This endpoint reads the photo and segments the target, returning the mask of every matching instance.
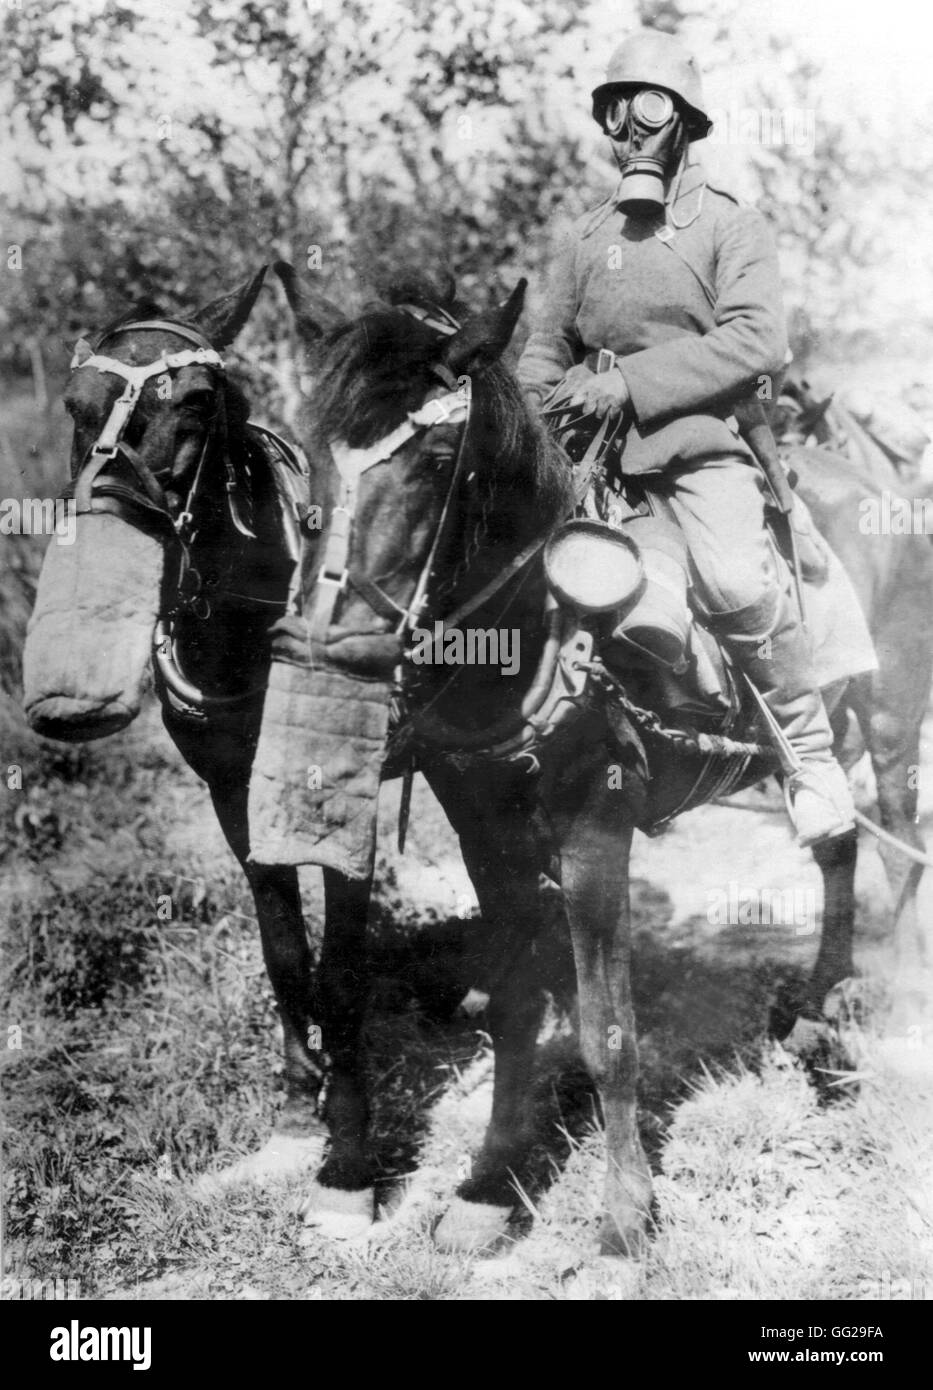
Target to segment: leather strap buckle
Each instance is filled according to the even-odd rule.
[[[319,569],[317,580],[317,584],[327,584],[335,586],[340,594],[346,590],[348,579],[348,569],[344,568],[342,572],[339,576],[335,573],[329,572],[325,561]]]

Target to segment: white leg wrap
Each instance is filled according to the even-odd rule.
[[[490,1248],[507,1233],[508,1224],[513,1207],[468,1201],[455,1196],[434,1231],[434,1242],[440,1249],[462,1252],[476,1252]]]
[[[211,1196],[236,1185],[252,1182],[262,1185],[298,1174],[311,1169],[316,1171],[322,1163],[326,1137],[320,1133],[302,1137],[273,1133],[261,1149],[214,1173],[205,1174],[198,1180],[197,1189],[202,1195]]]
[[[363,1236],[368,1232],[374,1221],[374,1191],[373,1187],[352,1191],[320,1186],[316,1182],[300,1208],[305,1228],[300,1241],[304,1245],[313,1244],[317,1235],[339,1240],[351,1240]]]

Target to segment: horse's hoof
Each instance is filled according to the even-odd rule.
[[[837,1037],[836,1031],[828,1021],[809,1018],[799,1014],[791,1030],[781,1042],[781,1047],[805,1063],[824,1059],[829,1051],[835,1046]]]
[[[826,1021],[810,1019],[800,1015],[789,1035],[780,1043],[785,1051],[796,1058],[806,1071],[822,1102],[843,1099],[852,1093],[852,1085],[858,1082],[856,1062],[850,1054],[838,1029]]]
[[[883,1001],[883,992],[876,982],[861,977],[853,976],[844,979],[833,986],[826,995],[821,1010],[822,1016],[836,1026],[854,1024],[864,1026],[870,1014],[881,1008]]]
[[[299,1209],[299,1213],[303,1218],[304,1228],[299,1239],[301,1245],[312,1245],[318,1236],[344,1241],[357,1239],[367,1234],[374,1223],[375,1196],[373,1187],[354,1190],[346,1190],[328,1187],[315,1183]]]
[[[475,1253],[490,1249],[507,1234],[512,1207],[465,1200],[455,1196],[434,1231],[434,1241],[438,1248],[450,1252]]]
[[[299,1174],[310,1169],[317,1170],[323,1161],[326,1136],[321,1134],[300,1137],[273,1132],[266,1144],[258,1151],[214,1173],[203,1174],[195,1188],[202,1196],[213,1196],[231,1187],[249,1182],[261,1185]]]

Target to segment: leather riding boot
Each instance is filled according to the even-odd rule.
[[[816,685],[810,644],[790,589],[783,589],[750,608],[715,616],[714,625],[731,656],[757,687],[800,761],[800,769],[785,780],[787,808],[803,847],[850,831],[854,825],[854,807],[846,776],[832,753],[832,732],[820,693]]]

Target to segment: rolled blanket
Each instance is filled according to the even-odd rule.
[[[377,799],[388,728],[391,687],[386,681],[364,679],[327,666],[313,667],[273,659],[249,790],[250,861],[270,865],[315,864],[335,869],[352,879],[366,879],[372,872],[375,850]]]

